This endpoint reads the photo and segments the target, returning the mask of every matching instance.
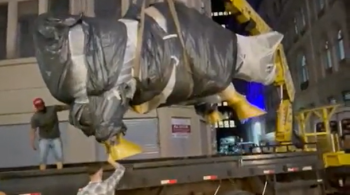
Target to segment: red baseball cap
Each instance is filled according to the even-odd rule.
[[[45,104],[42,98],[35,98],[33,101],[33,105],[36,107],[44,106]]]

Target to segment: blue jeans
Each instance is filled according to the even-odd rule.
[[[47,162],[47,158],[50,151],[52,151],[56,159],[56,162],[62,162],[63,158],[62,145],[60,138],[55,138],[57,139],[40,139],[39,142],[39,148],[40,160],[40,164],[46,164]]]

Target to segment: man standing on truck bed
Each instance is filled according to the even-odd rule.
[[[46,166],[47,156],[51,148],[53,151],[56,159],[56,163],[57,169],[62,169],[63,165],[62,163],[63,159],[62,145],[60,135],[59,122],[57,112],[68,110],[70,106],[64,105],[60,105],[46,106],[44,101],[40,98],[33,99],[33,104],[36,110],[31,119],[31,127],[30,136],[32,148],[36,150],[35,142],[36,132],[37,128],[39,131],[39,144],[40,166],[40,170],[45,170]]]
[[[90,177],[90,181],[87,186],[79,190],[78,195],[114,195],[116,190],[116,187],[119,182],[124,174],[125,170],[125,167],[118,163],[114,161],[112,157],[110,155],[107,160],[109,164],[111,164],[115,169],[115,170],[109,178],[103,181],[102,182],[103,168],[103,164],[94,164],[88,167],[87,171]]]

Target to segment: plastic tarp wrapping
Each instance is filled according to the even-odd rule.
[[[69,48],[68,36],[70,27],[74,25],[80,18],[79,16],[63,17],[52,17],[46,14],[45,14],[38,17],[34,34],[34,41],[36,48],[36,56],[42,77],[50,92],[56,99],[67,104],[71,104],[75,100],[78,88],[85,88],[84,78],[75,76],[73,81],[69,78],[73,75],[80,75],[81,70],[77,67],[73,67],[73,63],[70,59],[71,54]],[[82,86],[78,85],[82,84]]]
[[[156,3],[152,6],[161,13],[165,26],[160,24],[154,17],[146,16],[140,60],[140,74],[136,75],[132,72],[137,40],[137,30],[139,22],[136,18],[140,11],[138,7],[131,6],[126,16],[121,19],[90,18],[82,16],[53,16],[49,14],[43,14],[39,16],[34,33],[34,37],[37,50],[36,55],[41,73],[50,92],[57,100],[71,105],[70,114],[70,123],[82,130],[87,136],[94,135],[98,141],[105,141],[119,133],[126,130],[122,120],[130,105],[141,104],[167,91],[167,97],[162,101],[162,105],[176,104],[184,101],[193,100],[220,92],[230,84],[236,70],[237,39],[235,34],[223,28],[209,18],[205,17],[193,8],[189,8],[181,3],[175,3],[182,34],[185,42],[185,48],[183,48],[176,34],[175,24],[166,3]],[[188,60],[184,60],[185,53]]]
[[[254,36],[247,36],[237,35],[237,44],[238,48],[237,55],[237,73],[234,77],[248,81],[252,81],[268,85],[274,81],[276,73],[275,56],[276,50],[283,38],[283,35],[275,31],[274,31],[263,34]]]
[[[86,37],[85,46],[85,59],[88,75],[86,85],[87,92],[89,99],[89,114],[92,122],[92,126],[95,130],[95,136],[98,141],[104,141],[112,137],[124,129],[125,127],[121,120],[113,120],[115,119],[119,119],[121,114],[118,110],[122,106],[127,107],[127,102],[122,103],[114,93],[119,88],[124,86],[117,85],[118,78],[123,76],[121,74],[123,70],[124,58],[127,41],[124,37],[126,37],[126,26],[114,19],[108,20],[107,19],[101,20],[98,18],[83,19],[82,25],[83,23],[84,36]]]
[[[189,100],[196,99],[217,93],[223,90],[230,84],[235,73],[237,49],[237,39],[235,34],[224,28],[209,18],[200,13],[193,8],[189,8],[182,3],[175,3],[175,6],[182,34],[185,44],[186,53],[189,60],[189,64],[185,64],[180,62],[176,69],[176,82],[173,90],[167,101],[167,105]],[[152,6],[165,18],[165,24],[163,28],[166,28],[167,33],[171,35],[177,33],[175,24],[167,3],[156,3]],[[182,48],[179,38],[168,40],[170,47],[176,47],[180,50]],[[172,56],[177,53],[183,54],[182,51],[170,51],[168,55]],[[192,72],[186,72],[185,66],[189,66]],[[175,55],[176,59],[183,59],[183,56]],[[156,22],[162,23],[161,19]]]
[[[114,88],[122,67],[126,44],[125,36],[126,32],[125,26],[116,20],[100,20],[97,18],[88,18],[81,16],[53,16],[48,14],[44,14],[38,17],[36,24],[36,30],[34,33],[34,38],[36,45],[36,56],[41,74],[51,94],[58,100],[71,105],[69,117],[70,123],[82,130],[88,136],[95,135],[98,141],[103,141],[119,132],[124,125],[120,124],[117,131],[112,132],[109,121],[113,118],[107,118],[108,122],[101,120],[102,117],[112,117],[114,110],[107,109],[103,111],[95,106],[103,105],[103,108],[115,106],[115,101],[110,101],[112,91]],[[108,130],[100,128],[108,123]]]

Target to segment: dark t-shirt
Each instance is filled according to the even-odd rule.
[[[49,139],[53,139],[58,138],[60,137],[59,122],[57,112],[61,111],[63,110],[62,106],[57,105],[53,106],[47,106],[45,112],[35,112],[31,119],[31,127],[34,129],[38,129],[40,138]]]

